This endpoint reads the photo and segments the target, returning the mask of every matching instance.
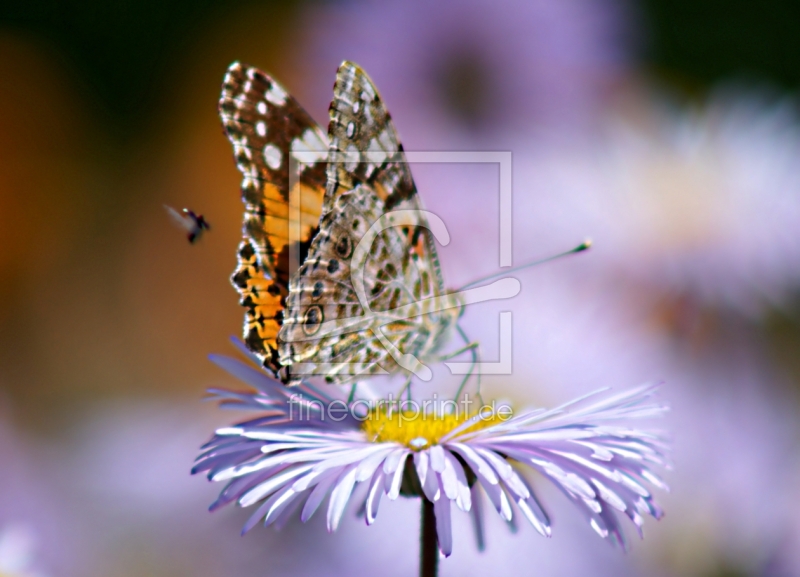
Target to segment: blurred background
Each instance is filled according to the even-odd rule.
[[[514,375],[486,382],[485,395],[511,399],[517,406],[558,404],[589,390],[659,381],[673,412],[655,426],[672,431],[675,467],[665,475],[673,490],[661,496],[666,518],[645,523],[646,539],[625,556],[597,538],[562,497],[538,482],[555,523],[553,539],[544,540],[527,526],[515,534],[490,517],[487,552],[476,553],[469,527],[456,527],[454,555],[442,563],[442,574],[633,575],[719,577],[800,575],[800,100],[800,5],[790,0],[568,0],[345,2],[170,0],[38,0],[0,5],[0,574],[52,576],[410,575],[416,571],[417,504],[386,503],[375,527],[354,521],[328,536],[322,519],[239,535],[247,510],[205,511],[220,487],[189,475],[192,459],[213,430],[237,417],[201,402],[206,387],[237,385],[206,360],[211,352],[230,352],[229,335],[239,335],[242,313],[230,281],[241,224],[240,179],[215,111],[222,75],[234,59],[254,64],[277,77],[324,127],[336,67],[343,58],[359,62],[378,84],[407,150],[511,150],[514,158],[514,263],[558,253],[591,236],[593,251],[520,273],[524,292],[511,302],[478,304],[463,317],[468,334],[481,342],[487,359],[497,359],[499,310],[514,312]],[[491,165],[418,165],[413,170],[423,200],[448,226],[453,240],[440,253],[448,285],[456,287],[498,268],[498,168]],[[170,221],[163,204],[203,213],[213,229],[193,246]]]

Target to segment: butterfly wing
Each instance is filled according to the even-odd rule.
[[[404,153],[389,115],[372,81],[357,65],[345,61],[338,71],[330,113],[329,137],[331,143],[327,169],[328,181],[319,233],[312,244],[307,259],[290,283],[285,322],[279,334],[280,360],[295,381],[301,375],[325,375],[328,381],[339,383],[350,381],[355,374],[393,373],[402,370],[389,350],[392,346],[402,353],[412,353],[423,358],[434,349],[444,326],[450,326],[457,311],[441,315],[427,314],[418,304],[420,300],[444,294],[443,282],[432,236],[422,213],[407,213],[402,222],[384,229],[371,239],[366,256],[359,263],[353,263],[353,254],[370,226],[391,211],[408,209],[419,211],[421,205]],[[407,314],[401,319],[378,315],[404,306]],[[364,284],[361,296],[354,283],[354,274]]]
[[[237,166],[242,175],[241,194],[245,207],[242,240],[238,250],[238,264],[231,281],[240,295],[240,303],[245,307],[244,338],[247,345],[262,361],[265,367],[276,373],[279,369],[277,337],[284,318],[284,308],[293,261],[302,262],[317,231],[325,191],[328,144],[326,136],[310,116],[282,86],[260,70],[236,62],[230,66],[224,79],[219,105],[221,121],[232,145]]]

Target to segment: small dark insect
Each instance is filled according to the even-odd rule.
[[[190,243],[194,243],[202,234],[204,230],[210,230],[210,226],[203,216],[197,214],[191,210],[186,208],[178,211],[169,206],[163,205],[175,223],[187,232],[187,237]]]

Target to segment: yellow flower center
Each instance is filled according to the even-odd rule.
[[[413,450],[422,450],[439,443],[440,439],[466,421],[475,416],[475,414],[426,414],[421,412],[411,411],[388,410],[383,407],[370,412],[360,426],[369,440],[376,443],[385,442],[396,442],[404,445]],[[505,418],[486,411],[471,424],[460,432],[471,432],[485,428],[508,419],[510,415]]]

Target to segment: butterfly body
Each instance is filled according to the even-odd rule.
[[[358,66],[345,61],[337,73],[327,136],[282,86],[259,70],[234,63],[226,74],[219,111],[242,176],[242,198],[245,204],[243,239],[238,252],[238,265],[232,279],[246,310],[244,332],[246,345],[262,359],[264,365],[289,385],[309,376],[320,376],[333,383],[347,383],[361,375],[416,372],[414,363],[435,361],[460,313],[460,302],[445,291],[432,234],[391,119],[371,80]]]

